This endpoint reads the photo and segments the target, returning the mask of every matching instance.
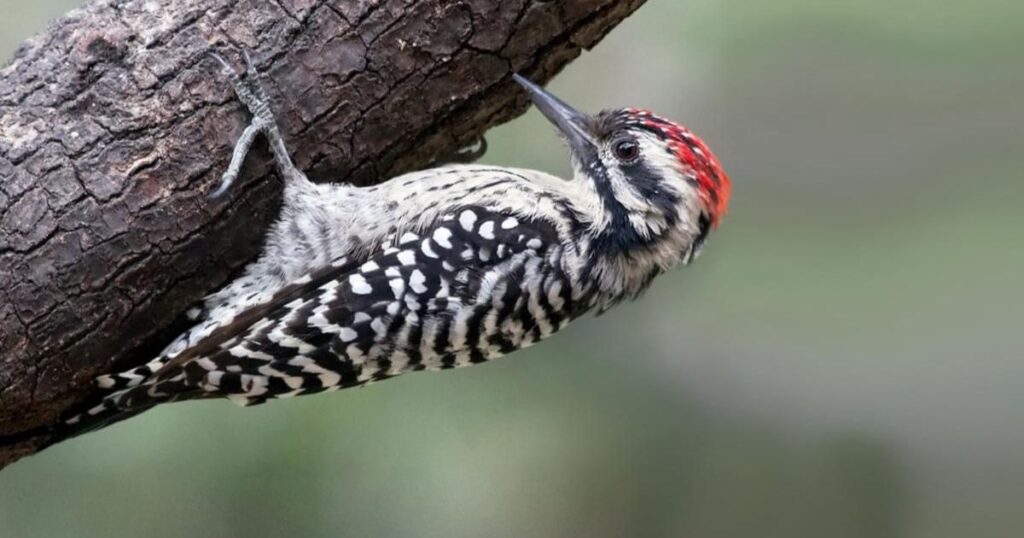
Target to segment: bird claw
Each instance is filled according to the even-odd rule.
[[[243,56],[246,66],[246,73],[248,76],[255,77],[257,73],[255,65],[247,48],[242,50]]]
[[[430,167],[440,166],[450,164],[467,164],[475,162],[484,156],[488,148],[487,140],[482,134],[468,144],[447,155],[437,159],[431,163]]]
[[[230,187],[238,176],[244,160],[256,136],[261,133],[267,137],[279,171],[286,179],[294,177],[306,178],[293,166],[271,111],[269,99],[259,82],[259,74],[248,50],[243,49],[242,54],[245,64],[245,70],[240,72],[218,52],[210,50],[206,53],[222,65],[222,71],[230,78],[235,94],[251,115],[250,123],[236,143],[228,169],[223,175],[220,186],[209,196],[213,199],[221,197]]]
[[[226,172],[222,177],[219,187],[212,193],[208,195],[211,200],[217,200],[221,198],[227,191],[234,181],[234,177],[230,177]]]
[[[206,55],[211,57],[217,61],[222,67],[222,71],[226,74],[235,74],[235,71],[233,67],[222,55],[215,51],[210,49],[206,51]]]

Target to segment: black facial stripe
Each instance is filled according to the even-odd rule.
[[[629,212],[615,196],[608,175],[607,170],[599,160],[590,165],[589,174],[595,185],[596,190],[604,203],[605,209],[611,216],[611,225],[594,240],[595,251],[602,251],[603,253],[620,254],[627,252],[639,243],[640,237],[629,223]]]
[[[596,154],[578,156],[587,174],[594,183],[595,189],[610,216],[609,226],[594,239],[591,256],[608,255],[628,255],[632,252],[650,245],[656,238],[646,237],[637,230],[630,221],[630,212],[615,196],[607,168]],[[639,161],[629,164],[618,165],[629,183],[638,195],[656,207],[670,226],[678,222],[678,211],[675,206],[679,201],[678,195],[665,189],[663,179],[648,165],[643,162],[642,155]]]
[[[680,200],[679,196],[671,192],[666,192],[663,187],[665,179],[655,172],[653,168],[646,164],[641,156],[636,162],[619,164],[619,166],[629,182],[643,199],[647,200],[661,211],[671,223],[675,223],[678,218],[676,207]],[[601,113],[595,121],[595,130],[600,137],[613,137],[616,132],[625,130],[649,132],[661,140],[666,140],[666,131],[656,126],[649,125],[643,122],[631,121],[631,117],[624,112],[617,113]],[[635,135],[623,135],[613,140],[626,139],[635,139]]]
[[[663,215],[670,226],[675,224],[678,220],[678,212],[677,208],[680,201],[679,195],[667,189],[667,181],[642,159],[633,164],[621,166],[623,171],[630,184],[642,198],[658,209],[659,213]]]
[[[711,230],[711,220],[707,213],[702,212],[698,222],[699,230],[691,245],[690,250],[694,255],[701,250]]]

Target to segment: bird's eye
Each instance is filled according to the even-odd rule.
[[[625,139],[614,142],[613,149],[616,158],[621,161],[627,163],[635,161],[639,156],[639,146],[636,141],[629,139]]]

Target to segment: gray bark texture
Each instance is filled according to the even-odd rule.
[[[641,0],[169,0],[161,1],[96,1],[52,23],[47,31],[24,44],[0,73],[0,467],[47,446],[46,428],[92,393],[94,376],[145,362],[179,330],[180,312],[224,283],[258,253],[264,231],[277,211],[281,190],[264,144],[259,144],[236,184],[222,200],[209,200],[248,117],[207,50],[216,49],[240,66],[239,50],[251,51],[297,165],[314,179],[371,183],[423,165],[468,143],[488,129],[527,110],[527,101],[508,78],[515,70],[543,83],[642,4]]]

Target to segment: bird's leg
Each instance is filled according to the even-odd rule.
[[[222,195],[232,185],[240,171],[245,158],[256,136],[261,133],[266,137],[273,154],[277,168],[286,183],[298,182],[309,183],[306,175],[294,166],[270,108],[270,100],[258,82],[258,75],[248,53],[244,53],[247,68],[240,74],[219,53],[208,53],[222,65],[224,73],[229,76],[235,92],[239,99],[252,115],[251,123],[243,132],[235,146],[229,166],[223,175],[221,184],[211,197],[216,198]]]

